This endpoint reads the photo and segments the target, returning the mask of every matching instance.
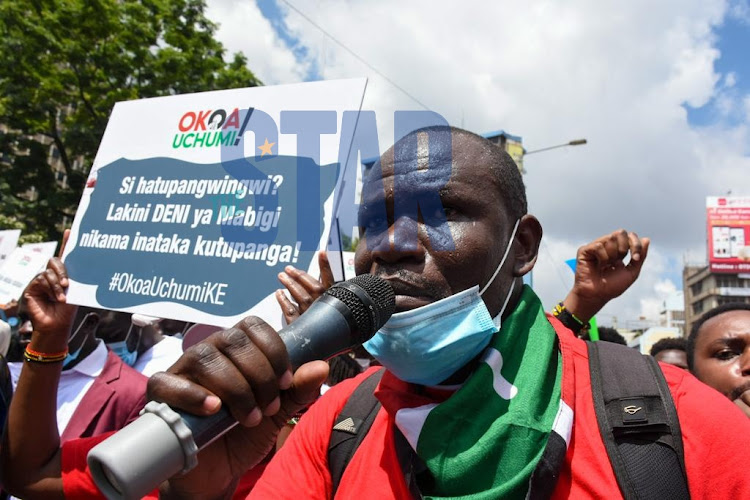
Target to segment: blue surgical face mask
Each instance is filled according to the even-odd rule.
[[[494,280],[507,257],[520,221],[517,221],[503,257],[489,281],[480,291],[478,285],[448,297],[424,306],[392,315],[388,322],[364,345],[365,349],[398,378],[407,382],[429,386],[436,385],[446,380],[483,351],[500,327],[500,320],[513,292],[515,280],[511,285],[500,312],[493,320],[481,297]]]
[[[68,352],[62,364],[62,369],[64,370],[79,357],[85,343],[85,340],[74,353]],[[70,337],[68,341],[68,345],[76,337],[83,327],[88,321],[90,315],[95,313],[89,313],[82,319],[75,331]]]
[[[62,369],[64,370],[74,361],[78,358],[83,348],[83,344],[73,353],[68,352],[68,353],[63,361],[62,365]]]
[[[128,339],[133,330],[133,325],[131,325],[129,331],[124,340],[116,342],[108,343],[107,346],[126,364],[131,367],[135,365],[138,355],[138,347],[140,343],[140,337],[142,332],[142,328],[138,328],[138,342],[134,350],[130,351],[128,348]]]

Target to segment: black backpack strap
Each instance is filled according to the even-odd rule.
[[[689,499],[689,493],[685,470],[682,437],[675,407],[663,373],[654,359],[626,346],[607,342],[587,342],[593,399],[600,431],[621,491],[626,500],[636,499],[640,500]]]
[[[355,452],[368,432],[375,418],[381,407],[380,403],[373,394],[385,371],[381,368],[370,375],[361,382],[350,395],[344,407],[336,419],[331,432],[328,450],[328,465],[332,481],[332,497],[334,497],[344,472]]]

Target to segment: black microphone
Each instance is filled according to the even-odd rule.
[[[215,415],[202,417],[175,410],[165,404],[152,401],[148,403],[140,417],[93,448],[88,455],[88,464],[96,485],[108,499],[138,499],[149,493],[175,474],[188,471],[197,465],[197,452],[238,424],[223,404]],[[293,323],[280,330],[279,334],[285,344],[293,370],[310,361],[329,359],[369,340],[393,314],[395,307],[394,291],[387,282],[373,275],[366,274],[334,285],[320,297]]]

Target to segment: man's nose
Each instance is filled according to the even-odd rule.
[[[32,333],[33,329],[33,328],[32,324],[30,320],[25,320],[21,325],[18,330],[19,334],[28,335]]]
[[[407,258],[423,260],[424,259],[425,249],[421,241],[418,222],[408,217],[401,217],[385,231],[372,237],[368,234],[367,243],[370,247],[373,258],[392,263]]]
[[[750,344],[748,344],[740,356],[740,368],[742,376],[750,377]]]

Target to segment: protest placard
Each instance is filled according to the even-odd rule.
[[[281,327],[281,313],[272,293],[281,286],[276,276],[288,264],[309,271],[315,253],[328,241],[333,209],[333,195],[348,155],[354,131],[342,126],[345,113],[359,113],[366,79],[358,79],[210,92],[119,103],[113,109],[76,215],[64,258],[71,280],[67,298],[73,303],[221,326],[230,326],[249,314],[260,316],[275,328]]]
[[[14,250],[5,260],[0,267],[0,304],[6,304],[14,300],[19,300],[24,290],[28,284],[35,276],[39,272],[44,269],[48,260],[47,256],[30,248],[19,247]]]
[[[16,248],[18,240],[21,234],[21,230],[4,230],[0,232],[0,263],[2,263],[12,251]]]
[[[22,245],[22,248],[26,248],[39,253],[43,254],[47,260],[55,256],[55,251],[56,253],[58,243],[55,241],[49,241],[51,242],[29,243]]]

